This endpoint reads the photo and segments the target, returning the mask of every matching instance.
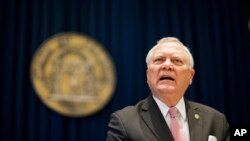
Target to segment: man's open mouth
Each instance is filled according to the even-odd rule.
[[[163,76],[159,79],[162,80],[169,80],[174,81],[174,78],[173,78],[169,76]]]

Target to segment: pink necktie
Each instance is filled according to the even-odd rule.
[[[173,136],[175,141],[185,141],[185,139],[184,135],[180,130],[179,119],[179,112],[177,108],[176,107],[172,107],[169,109],[170,119],[170,126],[171,132]]]

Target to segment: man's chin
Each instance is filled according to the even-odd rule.
[[[158,89],[159,92],[163,92],[170,93],[175,91],[175,87],[171,86],[159,86]]]

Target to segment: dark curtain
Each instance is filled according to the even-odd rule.
[[[147,51],[161,38],[167,36],[174,36],[179,38],[183,43],[189,47],[194,57],[196,74],[192,85],[186,94],[188,99],[206,104],[217,109],[225,114],[230,124],[250,124],[249,119],[250,112],[249,107],[250,61],[249,57],[250,47],[250,33],[248,27],[247,3],[240,0],[0,0],[0,36],[1,67],[0,110],[1,116],[0,124],[1,128],[0,141],[16,140],[21,141],[74,141],[78,140],[95,141],[105,140],[109,118],[111,113],[128,105],[132,105],[149,95],[149,90],[147,86],[145,73],[146,69],[145,58]],[[76,32],[90,36],[102,44],[111,56],[115,66],[117,82],[114,94],[110,102],[99,112],[91,116],[80,118],[71,118],[60,115],[46,107],[37,96],[32,86],[30,76],[30,63],[36,50],[42,42],[53,35],[62,32]]]

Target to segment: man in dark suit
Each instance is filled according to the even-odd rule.
[[[181,43],[177,38],[169,37],[160,40],[148,53],[146,59],[147,67],[147,82],[152,94],[147,98],[141,101],[134,106],[129,106],[112,114],[107,135],[107,141],[184,141],[229,141],[229,126],[224,114],[210,107],[198,103],[192,102],[184,98],[185,92],[192,81],[195,72],[193,68],[194,64],[193,58],[188,48]]]

